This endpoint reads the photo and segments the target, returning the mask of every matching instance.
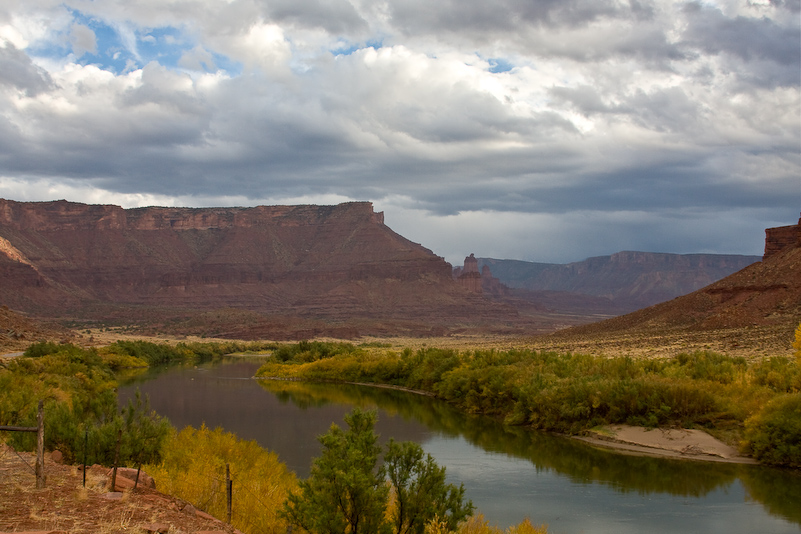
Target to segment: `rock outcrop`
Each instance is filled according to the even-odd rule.
[[[498,278],[494,277],[488,265],[484,264],[479,272],[478,259],[477,260],[472,252],[465,260],[462,267],[455,267],[453,270],[454,279],[464,288],[472,293],[488,295],[494,298],[508,296],[509,290]]]
[[[357,323],[356,331],[364,332],[384,321],[403,322],[409,328],[443,326],[501,317],[514,318],[515,311],[467,292],[451,279],[451,266],[429,250],[394,233],[367,201],[330,206],[262,206],[247,208],[146,208],[124,209],[117,206],[83,204],[64,201],[26,203],[0,199],[0,304],[44,317],[147,322],[156,319],[165,322],[218,309],[248,310],[252,321],[265,323],[276,317],[293,317],[307,321],[324,320],[326,324]]]
[[[463,268],[454,270],[454,274],[459,285],[471,293],[481,294],[483,292],[482,285],[482,276],[478,269],[478,262],[473,253],[464,259]]]
[[[766,229],[766,234],[765,247],[763,259],[766,259],[777,254],[786,249],[796,247],[801,247],[801,217],[798,223],[799,224]]]

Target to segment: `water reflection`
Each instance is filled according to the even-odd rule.
[[[385,389],[348,385],[314,384],[268,380],[260,380],[260,385],[280,398],[290,400],[298,406],[324,406],[333,403],[361,406],[376,406],[386,413],[399,415],[405,419],[421,421],[430,429],[447,436],[461,436],[468,442],[488,452],[502,453],[517,458],[529,460],[540,470],[553,471],[566,476],[575,483],[603,483],[620,492],[635,492],[644,493],[663,492],[675,495],[700,497],[717,488],[731,484],[737,478],[739,465],[731,464],[713,464],[639,456],[630,456],[595,448],[568,438],[505,425],[492,418],[468,415],[455,410],[447,404],[425,396]]]
[[[209,365],[154,369],[131,380],[119,390],[122,403],[132,396],[136,388],[149,395],[152,408],[169,418],[175,426],[220,426],[246,439],[254,439],[275,452],[302,477],[307,477],[311,459],[321,453],[316,437],[327,431],[333,421],[342,426],[344,415],[354,406],[380,409],[377,430],[383,438],[417,441],[447,469],[450,481],[465,483],[469,497],[491,521],[505,527],[529,516],[536,523],[547,522],[551,533],[608,532],[800,532],[801,477],[796,473],[745,465],[707,463],[621,455],[565,438],[502,425],[494,419],[463,414],[432,398],[382,388],[243,379],[252,375],[260,363],[241,359],[222,366]]]
[[[259,381],[249,379],[261,363],[252,359],[237,358],[223,364],[216,362],[199,365],[183,364],[153,369],[125,382],[119,389],[119,403],[124,404],[135,394],[136,388],[148,396],[153,410],[165,416],[179,429],[189,425],[196,427],[205,424],[212,428],[221,427],[247,440],[255,440],[261,445],[277,452],[283,461],[302,478],[308,476],[312,458],[320,455],[321,447],[316,438],[328,431],[332,423],[343,425],[344,416],[353,406],[345,399],[317,399],[313,396],[298,395],[298,404],[294,404],[288,397],[270,394],[259,386]],[[386,439],[421,441],[426,433],[425,425],[386,413],[382,414],[376,427],[379,434]]]

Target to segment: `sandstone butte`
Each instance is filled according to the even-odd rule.
[[[65,201],[21,202],[0,199],[0,305],[40,318],[116,324],[145,324],[157,329],[244,339],[263,338],[308,338],[327,334],[345,338],[363,335],[441,335],[467,328],[485,328],[521,321],[515,309],[466,290],[452,279],[452,266],[426,248],[393,232],[369,202],[354,202],[331,206],[272,206],[213,208],[177,208],[155,207],[127,209],[110,205],[90,205]]]

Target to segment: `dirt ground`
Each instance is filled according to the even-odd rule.
[[[110,481],[104,469],[87,469],[86,488],[83,487],[83,473],[78,467],[54,463],[47,452],[45,465],[46,485],[45,489],[36,489],[34,472],[35,456],[29,453],[18,453],[0,443],[0,534],[16,532],[37,531],[76,534],[108,534],[129,533],[142,534],[152,532],[175,534],[206,533],[233,534],[238,532],[231,527],[180,500],[148,488],[126,489],[120,492],[109,492]]]

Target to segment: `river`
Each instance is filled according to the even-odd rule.
[[[550,534],[598,534],[720,532],[728,534],[801,532],[801,474],[766,467],[632,456],[603,450],[565,438],[503,425],[491,418],[461,414],[445,403],[424,396],[378,388],[249,379],[260,365],[257,360],[241,358],[221,363],[154,368],[119,387],[120,404],[126,403],[138,389],[149,397],[152,408],[180,429],[186,425],[220,427],[272,450],[301,477],[308,476],[311,460],[321,452],[316,437],[326,432],[333,422],[344,427],[343,416],[354,406],[378,409],[377,431],[383,439],[414,440],[446,468],[449,482],[464,483],[467,496],[493,525],[506,527],[528,518],[535,524],[547,523]]]

